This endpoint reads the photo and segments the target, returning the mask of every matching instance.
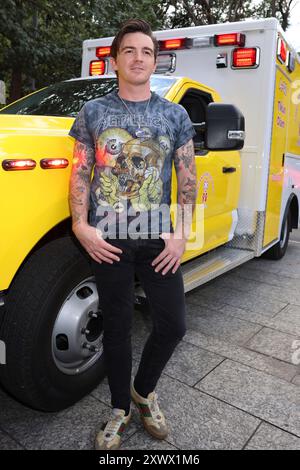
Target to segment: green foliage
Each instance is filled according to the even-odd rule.
[[[2,0],[0,7],[0,76],[7,83],[10,94],[10,101],[19,97],[30,91],[60,80],[80,76],[82,45],[84,39],[114,35],[123,21],[131,17],[141,17],[149,21],[157,29],[160,25],[156,17],[155,11],[158,1],[142,0],[136,1],[112,0],[77,0],[71,2],[67,0]]]

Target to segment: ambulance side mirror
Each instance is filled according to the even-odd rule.
[[[234,105],[219,103],[210,103],[206,109],[206,119],[205,142],[205,148],[209,150],[239,150],[243,148],[245,136],[245,122],[243,114]]]

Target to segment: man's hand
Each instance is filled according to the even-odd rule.
[[[162,274],[164,275],[172,268],[173,275],[177,270],[180,265],[182,256],[185,250],[186,243],[186,239],[182,238],[178,238],[175,233],[163,233],[159,236],[165,241],[165,247],[161,253],[153,260],[152,264],[155,268],[155,272],[158,272],[162,270]]]
[[[75,235],[81,244],[84,248],[95,261],[100,263],[105,262],[112,264],[115,261],[120,261],[120,258],[116,254],[122,253],[122,250],[112,245],[107,242],[101,237],[100,232],[96,228],[89,225],[89,224],[82,223],[73,226],[73,231]]]

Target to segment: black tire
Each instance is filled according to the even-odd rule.
[[[282,258],[285,254],[288,246],[290,233],[292,228],[292,224],[291,213],[289,210],[283,220],[281,232],[280,240],[273,246],[263,254],[263,258],[274,260],[278,260]]]
[[[45,411],[59,411],[72,405],[94,389],[105,376],[103,354],[88,368],[78,375],[66,374],[58,368],[54,360],[52,349],[52,333],[57,316],[69,293],[85,279],[92,278],[91,270],[88,258],[78,246],[69,236],[51,242],[34,253],[24,265],[16,277],[10,290],[7,299],[5,316],[0,333],[0,339],[6,343],[6,355],[7,365],[0,365],[0,381],[4,388],[19,401],[33,408]]]

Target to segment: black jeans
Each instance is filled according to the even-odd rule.
[[[164,368],[171,356],[175,348],[185,334],[186,330],[185,319],[185,302],[183,282],[180,267],[174,275],[171,270],[166,274],[156,273],[151,263],[164,248],[166,242],[160,239],[141,239],[135,240],[107,239],[108,242],[122,249],[123,253],[119,254],[120,260],[110,264],[105,262],[99,263],[92,260],[92,267],[95,275],[99,297],[99,304],[103,314],[103,346],[111,397],[111,403],[114,408],[128,409],[131,400],[130,395],[130,386],[132,362],[131,337],[132,316],[134,305],[134,296],[135,274],[141,282],[149,302],[153,328],[145,344],[137,374],[134,381],[136,389],[140,395],[146,397],[154,390]]]

